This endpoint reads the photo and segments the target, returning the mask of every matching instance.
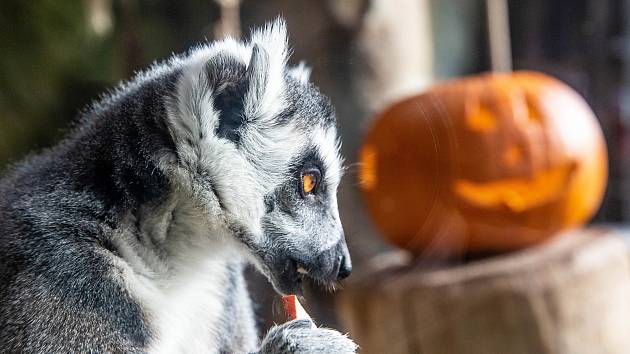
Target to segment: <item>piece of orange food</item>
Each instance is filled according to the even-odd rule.
[[[311,320],[311,318],[302,306],[298,300],[296,295],[288,295],[282,297],[285,313],[288,321],[302,319],[306,319]]]

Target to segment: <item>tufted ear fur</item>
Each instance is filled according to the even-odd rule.
[[[187,57],[178,58],[181,74],[177,84],[177,90],[169,107],[170,128],[178,150],[179,157],[191,163],[198,161],[205,151],[211,150],[213,137],[219,137],[238,144],[248,126],[259,127],[271,126],[274,118],[286,109],[285,76],[287,72],[286,64],[288,55],[286,25],[281,18],[259,30],[253,31],[249,41],[243,42],[228,39],[194,49]]]
[[[270,60],[269,56],[265,50],[261,48],[258,44],[253,44],[251,56],[246,75],[247,79],[247,93],[245,99],[246,105],[249,110],[246,115],[248,120],[254,120],[257,116],[257,112],[260,112],[265,99],[268,83],[270,79]]]
[[[309,82],[311,73],[312,72],[312,68],[307,66],[302,60],[297,66],[292,67],[288,69],[288,74],[299,82],[303,84],[307,84]]]
[[[245,115],[249,121],[258,120],[266,121],[284,109],[284,101],[283,97],[285,86],[284,78],[288,56],[288,41],[285,21],[278,19],[271,24],[266,26],[261,30],[253,32],[250,40],[251,54],[248,67],[249,89],[245,99]]]

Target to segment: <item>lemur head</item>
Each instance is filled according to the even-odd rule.
[[[168,110],[170,132],[175,141],[178,168],[185,174],[196,201],[206,209],[210,218],[219,220],[266,275],[279,293],[299,292],[302,276],[306,274],[324,283],[334,282],[350,274],[351,263],[338,213],[336,194],[342,171],[334,111],[329,101],[309,81],[309,70],[305,66],[287,67],[288,54],[286,28],[283,20],[277,20],[261,30],[253,32],[248,42],[240,43],[229,39],[194,50],[183,62],[175,94]]]

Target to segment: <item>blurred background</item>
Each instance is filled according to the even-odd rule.
[[[438,81],[489,70],[491,65],[485,0],[242,0],[191,0],[169,1],[128,0],[1,0],[0,5],[0,171],[30,153],[51,146],[72,126],[72,122],[86,105],[120,81],[128,78],[136,71],[199,43],[230,35],[246,37],[250,29],[281,15],[286,18],[293,50],[292,64],[304,59],[313,69],[312,80],[332,99],[337,111],[343,147],[349,170],[340,190],[340,209],[355,267],[388,249],[366,215],[358,190],[356,161],[361,138],[372,117],[390,103],[417,92]],[[513,0],[508,2],[509,35],[513,68],[535,70],[556,76],[583,95],[598,117],[607,142],[610,177],[604,201],[594,220],[601,223],[622,223],[630,218],[630,168],[630,123],[630,0]],[[311,288],[307,294],[307,307],[322,324],[339,327],[332,296]],[[252,287],[256,289],[258,306],[263,329],[279,316],[277,302],[265,280],[252,274]]]

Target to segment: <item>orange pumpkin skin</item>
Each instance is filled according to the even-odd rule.
[[[417,254],[424,252],[454,254],[466,252],[506,251],[522,248],[545,240],[560,230],[577,226],[590,219],[601,203],[607,179],[607,154],[602,132],[595,116],[584,100],[572,89],[555,79],[536,72],[517,72],[513,73],[492,73],[443,83],[419,95],[393,105],[375,119],[365,138],[360,154],[360,185],[370,214],[387,240]]]

